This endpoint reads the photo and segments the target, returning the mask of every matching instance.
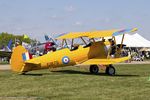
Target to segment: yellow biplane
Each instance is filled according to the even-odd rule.
[[[57,37],[56,39],[61,41],[62,48],[53,52],[51,52],[42,56],[30,59],[28,51],[23,47],[21,46],[17,46],[13,51],[11,58],[11,66],[12,70],[16,72],[20,72],[24,74],[29,71],[35,70],[52,68],[69,66],[80,65],[90,65],[89,70],[90,72],[95,74],[99,72],[99,65],[104,66],[106,66],[105,70],[106,74],[111,75],[115,75],[115,69],[112,64],[113,64],[125,61],[131,58],[130,57],[130,56],[125,57],[121,57],[120,54],[122,47],[125,34],[128,33],[133,32],[137,30],[137,28],[131,28],[133,29],[113,30],[96,31],[86,32],[73,32]],[[119,35],[122,35],[122,42],[120,43],[120,47],[117,47],[115,37]],[[113,56],[111,56],[112,49],[111,47],[111,43],[109,39],[107,41],[106,37],[111,37],[111,41],[114,40],[113,44],[115,47]],[[80,39],[83,45],[79,44],[81,45],[75,43],[75,39]],[[65,48],[64,45],[70,46],[70,48]],[[68,40],[71,40],[71,43],[69,44]]]

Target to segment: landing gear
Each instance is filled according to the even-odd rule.
[[[99,67],[96,65],[90,65],[90,69],[89,69],[91,73],[96,74],[99,72]]]
[[[106,74],[111,76],[115,75],[115,67],[114,69],[113,65],[109,64],[111,65],[106,66],[105,72]],[[96,65],[90,65],[90,68],[89,69],[91,73],[96,74],[99,72],[99,67]]]
[[[106,67],[105,73],[112,76],[113,75],[115,75],[115,69],[112,65],[108,65],[110,66]]]

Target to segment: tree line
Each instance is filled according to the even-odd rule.
[[[19,43],[23,42],[22,41],[30,44],[31,43],[37,41],[35,40],[34,40],[29,37],[26,37],[25,39],[24,35],[18,35],[10,34],[6,32],[2,32],[1,34],[0,32],[0,48],[2,48],[2,47],[7,45],[12,38],[12,44],[14,44],[15,44],[16,40],[21,42]],[[12,45],[12,46],[13,46],[14,45]]]

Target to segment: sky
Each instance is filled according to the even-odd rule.
[[[95,30],[116,29],[132,28],[137,27],[138,29],[138,33],[147,39],[150,40],[150,6],[150,0],[0,0],[0,32],[6,32],[18,35],[26,34],[30,37],[37,40],[44,41],[44,36],[45,34],[53,36],[56,36],[62,33],[73,32],[91,31]]]

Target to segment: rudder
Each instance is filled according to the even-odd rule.
[[[14,49],[12,54],[11,57],[11,67],[12,71],[18,72],[22,72],[22,70],[24,66],[24,61],[25,57],[24,59],[23,54],[26,54],[24,53],[29,52],[22,46],[16,46],[18,47],[14,47],[16,48]]]

